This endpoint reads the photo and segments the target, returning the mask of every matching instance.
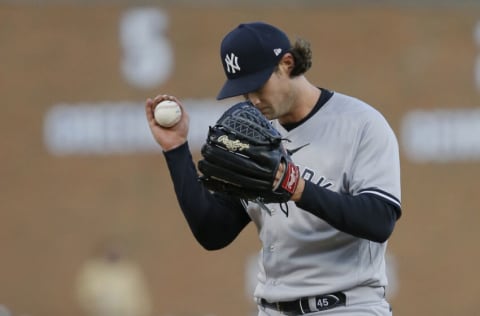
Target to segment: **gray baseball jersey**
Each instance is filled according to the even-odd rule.
[[[247,211],[256,225],[263,246],[259,258],[259,280],[254,295],[272,301],[287,301],[303,296],[309,296],[353,289],[360,286],[385,286],[387,283],[384,257],[387,243],[378,243],[355,237],[337,230],[324,221],[308,212],[298,208],[294,202],[290,201],[286,204],[267,204],[271,212],[267,212],[255,203],[248,203]],[[335,92],[319,111],[292,131],[287,131],[274,120],[274,125],[284,137],[291,141],[285,144],[290,149],[310,143],[291,157],[299,167],[304,179],[333,191],[354,195],[366,193],[376,194],[400,206],[400,166],[397,140],[392,130],[382,115],[372,107],[358,99]]]

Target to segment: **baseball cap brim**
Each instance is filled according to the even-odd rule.
[[[263,70],[252,74],[242,76],[238,78],[227,79],[219,93],[217,97],[217,100],[243,95],[249,93],[256,91],[261,88],[270,77],[275,69],[276,65],[274,65]]]

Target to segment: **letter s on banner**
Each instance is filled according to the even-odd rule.
[[[172,73],[174,62],[174,56],[169,39],[165,35],[168,24],[168,16],[162,11],[157,8],[136,8],[125,11],[120,20],[120,38],[123,57],[122,55],[121,69],[124,76],[128,83],[138,88],[144,88],[146,89],[158,86],[167,80]]]

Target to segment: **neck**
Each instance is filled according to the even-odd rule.
[[[299,122],[309,114],[315,106],[321,94],[321,90],[317,87],[311,84],[304,76],[300,76],[295,80],[294,85],[293,92],[292,105],[288,115],[283,117],[284,118],[279,118],[279,123],[282,124]]]

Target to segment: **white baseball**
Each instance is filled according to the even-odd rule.
[[[155,108],[154,113],[154,117],[156,121],[160,126],[169,128],[173,126],[179,122],[182,114],[180,106],[174,101],[168,100],[164,100],[158,104]]]

